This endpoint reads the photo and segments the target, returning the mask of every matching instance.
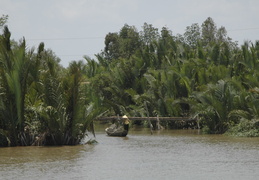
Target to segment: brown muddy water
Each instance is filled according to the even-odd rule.
[[[255,179],[259,179],[259,138],[238,138],[228,137],[221,135],[202,135],[196,130],[164,130],[150,135],[149,129],[139,128],[131,128],[127,137],[110,137],[105,134],[104,127],[98,127],[96,137],[98,144],[92,145],[67,146],[57,147],[26,147],[0,148],[0,180],[16,180],[24,179],[28,180],[55,179],[62,179],[113,180],[129,179],[130,180],[152,180],[157,179],[166,180],[177,179],[190,180],[215,179],[219,180],[238,179],[242,180]]]

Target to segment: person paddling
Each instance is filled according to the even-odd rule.
[[[129,129],[129,125],[130,121],[126,115],[125,115],[122,117],[124,121],[123,125],[124,129],[124,130],[128,131]]]

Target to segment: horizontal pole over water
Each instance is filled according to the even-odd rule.
[[[128,117],[128,119],[133,120],[135,120],[144,121],[149,119],[153,121],[153,120],[157,120],[159,118],[159,121],[197,121],[197,119],[192,118],[188,117],[148,117],[150,118],[146,117]],[[116,116],[113,116],[109,117],[101,117],[95,120],[101,120],[99,121],[106,120],[116,120],[119,118]],[[123,119],[121,116],[120,119]]]

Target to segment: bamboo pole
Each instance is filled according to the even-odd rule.
[[[188,117],[159,117],[159,121],[197,121],[197,119]],[[127,118],[133,121],[135,120],[144,121],[148,120],[155,121],[157,120],[157,117],[129,117]],[[111,116],[109,117],[101,117],[95,120],[103,121],[102,120],[104,121],[107,120],[113,121],[111,120],[116,120],[118,119],[117,116]]]

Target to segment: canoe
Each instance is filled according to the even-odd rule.
[[[118,128],[115,124],[112,124],[111,126],[105,129],[105,130],[107,134],[107,135],[112,136],[124,137],[127,136],[128,132],[129,131],[125,130],[123,126],[119,126]]]

